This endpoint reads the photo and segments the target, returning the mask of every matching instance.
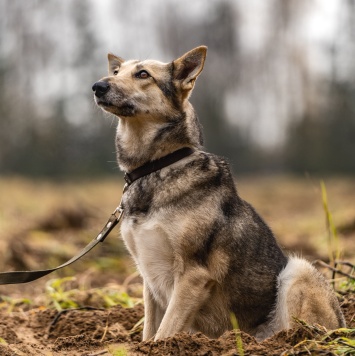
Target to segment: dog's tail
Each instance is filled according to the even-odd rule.
[[[278,276],[278,289],[276,305],[272,316],[271,326],[274,332],[284,329],[290,329],[294,324],[294,318],[303,320],[310,324],[317,323],[324,326],[329,329],[333,329],[345,327],[345,320],[334,292],[324,276],[313,266],[305,260],[298,257],[289,257],[288,263]]]

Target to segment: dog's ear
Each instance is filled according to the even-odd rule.
[[[207,46],[200,46],[186,53],[179,58],[173,61],[173,75],[174,79],[179,81],[182,89],[185,91],[189,91],[192,90],[196,79],[201,72],[203,68],[207,52]]]
[[[108,55],[108,63],[109,61],[108,69],[109,75],[113,75],[114,71],[120,68],[122,64],[125,61],[120,57],[118,57],[110,53]]]

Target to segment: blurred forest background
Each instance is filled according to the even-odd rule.
[[[0,174],[4,176],[16,174],[37,177],[60,177],[109,175],[117,172],[114,149],[114,139],[116,120],[103,114],[93,103],[92,84],[107,73],[106,55],[109,51],[125,58],[172,60],[197,45],[206,44],[209,48],[205,69],[198,81],[192,99],[204,128],[207,148],[213,152],[228,157],[235,171],[248,173],[257,172],[282,172],[332,174],[355,174],[355,0],[332,1],[312,0],[239,0],[169,0],[130,1],[118,0],[64,0],[0,0]]]

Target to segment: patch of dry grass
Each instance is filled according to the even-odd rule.
[[[322,194],[320,183],[321,179],[305,177],[297,177],[278,176],[274,177],[250,177],[237,179],[237,186],[239,193],[243,198],[251,203],[271,227],[280,243],[284,247],[288,250],[302,255],[311,260],[319,258],[324,260],[328,260],[328,235],[326,218],[323,207]],[[349,177],[324,179],[327,190],[329,209],[339,233],[341,258],[355,262],[355,182],[355,178]]]

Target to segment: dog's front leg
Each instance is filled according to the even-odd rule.
[[[153,338],[157,331],[163,317],[164,312],[155,300],[146,282],[144,284],[144,292],[143,290],[144,298],[144,306],[145,312],[143,332],[143,340],[147,340]]]
[[[174,281],[174,290],[167,309],[154,340],[165,338],[173,335],[178,332],[189,330],[195,318],[196,314],[208,298],[214,282],[210,275],[209,271],[203,267],[191,267],[185,269],[184,273]]]

